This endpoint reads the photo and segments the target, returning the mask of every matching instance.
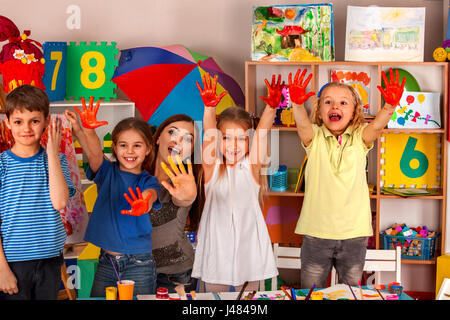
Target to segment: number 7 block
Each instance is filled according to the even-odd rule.
[[[43,56],[46,62],[45,65],[45,72],[43,78],[43,83],[46,89],[45,91],[48,96],[50,101],[64,100],[66,89],[66,54],[67,42],[45,42],[43,45]]]

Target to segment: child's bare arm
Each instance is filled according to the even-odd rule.
[[[204,135],[202,149],[202,165],[204,169],[205,179],[206,183],[212,175],[212,168],[214,167],[216,158],[216,150],[218,142],[218,132],[216,126],[216,107],[220,100],[229,92],[225,91],[218,96],[216,95],[217,75],[214,78],[213,82],[211,84],[211,79],[209,73],[202,77],[204,90],[197,81],[198,88],[205,106],[204,112],[203,123]]]
[[[50,199],[55,210],[60,210],[66,207],[69,197],[69,190],[62,171],[59,155],[59,148],[61,141],[61,120],[58,118],[52,118],[50,122],[48,133],[48,139],[46,151],[48,158],[49,185]]]
[[[312,140],[313,136],[313,130],[311,121],[308,116],[307,110],[304,106],[304,102],[316,93],[312,92],[306,93],[306,88],[312,77],[311,73],[303,83],[303,80],[307,70],[305,68],[300,76],[300,69],[298,69],[294,78],[294,81],[292,81],[292,73],[289,74],[289,92],[290,98],[292,102],[294,119],[295,120],[298,134],[302,142],[305,146],[309,146]]]
[[[250,162],[252,165],[254,175],[256,179],[258,179],[261,166],[265,164],[266,160],[269,132],[272,127],[274,119],[276,114],[276,110],[280,103],[281,99],[284,82],[281,84],[281,75],[278,75],[277,83],[275,80],[275,75],[272,75],[272,84],[269,84],[268,80],[264,78],[266,85],[268,94],[267,97],[262,96],[259,98],[267,104],[262,114],[254,135],[249,154]]]
[[[82,98],[83,111],[81,111],[75,107],[75,109],[80,116],[83,128],[79,124],[76,113],[67,109],[65,112],[65,116],[72,124],[73,133],[75,137],[79,142],[87,156],[91,170],[96,173],[103,161],[103,152],[100,140],[95,132],[95,128],[108,123],[106,121],[98,122],[96,119],[96,114],[98,110],[100,101],[98,101],[94,110],[93,106],[93,97],[90,98],[90,104],[87,109],[84,98]]]
[[[11,270],[7,261],[4,253],[1,238],[0,236],[0,292],[3,292],[10,295],[19,293],[18,292],[17,279]]]
[[[395,73],[395,79],[392,68],[390,68],[390,83],[386,76],[384,71],[382,71],[382,75],[385,85],[385,90],[381,86],[377,86],[383,96],[385,100],[385,104],[382,110],[379,111],[375,119],[368,125],[364,129],[362,136],[364,142],[366,146],[370,146],[380,135],[383,129],[387,124],[392,116],[393,112],[395,112],[395,108],[398,106],[403,93],[406,78],[403,78],[402,82],[403,83],[399,84],[399,74],[397,69]]]

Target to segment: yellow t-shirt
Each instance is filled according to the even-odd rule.
[[[326,239],[340,240],[372,235],[370,200],[365,170],[367,153],[373,146],[367,148],[362,139],[362,132],[367,123],[354,130],[350,125],[342,135],[341,144],[329,131],[325,125],[320,126],[313,124],[314,136],[308,148],[302,144],[306,151],[308,158],[305,174],[305,194],[299,219],[294,233]]]

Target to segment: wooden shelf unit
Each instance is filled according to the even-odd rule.
[[[380,239],[380,215],[396,215],[393,213],[381,212],[381,202],[385,200],[406,201],[415,200],[439,201],[439,226],[437,230],[440,234],[440,247],[436,246],[435,257],[445,252],[447,193],[447,140],[448,116],[447,112],[448,104],[448,64],[444,62],[355,62],[343,61],[321,62],[267,62],[247,61],[245,65],[245,82],[246,110],[260,117],[264,103],[258,97],[266,94],[266,88],[264,82],[264,78],[270,79],[272,74],[281,74],[283,80],[287,81],[290,71],[294,76],[298,68],[307,68],[312,77],[308,87],[308,91],[313,91],[317,93],[322,86],[329,81],[329,70],[333,68],[355,70],[369,70],[371,78],[370,93],[371,112],[374,116],[381,108],[382,98],[376,86],[381,84],[381,71],[386,71],[391,67],[406,69],[413,69],[423,92],[440,92],[441,116],[442,129],[384,129],[382,134],[409,133],[424,133],[441,135],[441,187],[437,195],[405,197],[383,194],[380,187],[381,179],[380,175],[381,165],[381,137],[377,139],[374,147],[370,152],[368,157],[374,157],[375,165],[371,164],[376,175],[371,182],[376,185],[375,191],[370,194],[371,203],[376,212],[375,245],[377,249],[381,248]],[[271,129],[279,131],[280,145],[285,135],[297,134],[296,126],[291,127],[275,126]],[[304,192],[296,193],[289,190],[285,192],[267,192],[267,196],[292,197],[304,197]],[[436,258],[429,260],[414,260],[402,259],[403,264],[434,265]],[[304,104],[309,113],[312,98]],[[301,163],[301,159],[297,159],[297,163]],[[297,135],[300,149],[300,141]]]

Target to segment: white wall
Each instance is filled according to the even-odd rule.
[[[17,1],[0,0],[0,14],[13,20],[20,30],[31,29],[31,38],[41,42],[50,41],[116,41],[119,49],[141,46],[161,46],[173,44],[182,44],[198,52],[214,57],[218,64],[244,88],[244,62],[250,59],[250,44],[252,7],[256,5],[324,3],[328,1],[289,0],[282,1],[272,0],[111,0],[21,0],[19,6]],[[346,17],[346,5],[366,6],[376,3],[382,6],[426,6],[426,31],[425,61],[431,61],[433,49],[442,43],[443,18],[442,1],[436,0],[406,0],[388,1],[384,0],[372,1],[363,0],[355,1],[340,0],[327,2],[333,3],[336,52],[336,60],[344,60],[344,52]],[[81,10],[81,29],[71,30],[66,27],[66,20],[71,16],[65,12],[70,5],[77,5]]]

